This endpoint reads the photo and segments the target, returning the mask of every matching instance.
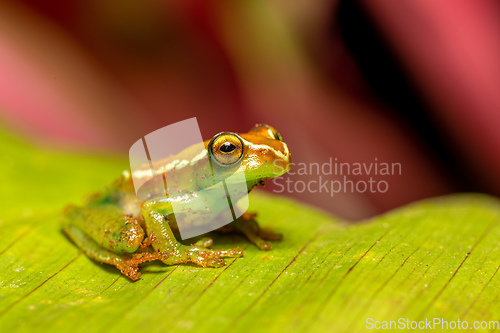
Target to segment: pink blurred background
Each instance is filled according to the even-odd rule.
[[[125,155],[133,142],[153,130],[190,117],[197,117],[205,140],[222,130],[244,132],[258,122],[276,126],[292,150],[294,162],[327,162],[330,157],[349,163],[376,161],[402,164],[402,175],[373,177],[389,182],[389,190],[384,193],[338,193],[333,196],[323,193],[287,193],[299,199],[349,219],[365,218],[419,199],[460,191],[478,191],[500,195],[500,129],[500,4],[495,0],[334,1],[330,0],[205,1],[199,0],[171,1],[94,0],[58,2],[46,0],[0,1],[0,118],[4,126],[46,147],[85,151],[114,152]],[[308,181],[318,179],[317,175],[293,175],[290,179]],[[370,176],[350,176],[353,181],[367,180]]]

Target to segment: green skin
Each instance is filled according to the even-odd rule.
[[[204,267],[219,267],[225,264],[223,257],[241,257],[244,251],[238,247],[220,250],[208,249],[214,242],[206,236],[192,245],[184,245],[177,241],[175,235],[178,231],[170,200],[181,200],[193,226],[200,222],[206,222],[207,203],[211,204],[212,211],[223,210],[223,205],[214,207],[212,198],[196,194],[214,184],[211,171],[223,179],[237,171],[245,172],[246,190],[250,192],[255,186],[262,185],[264,180],[282,175],[288,170],[291,160],[288,148],[274,128],[267,125],[257,125],[247,133],[238,135],[243,144],[240,162],[235,164],[211,163],[208,157],[209,141],[205,141],[203,150],[198,146],[189,147],[177,155],[153,163],[153,169],[169,175],[167,179],[175,178],[177,184],[183,184],[183,188],[176,189],[177,195],[164,195],[165,190],[163,181],[151,181],[142,186],[140,191],[146,191],[151,199],[142,202],[136,195],[130,171],[126,171],[112,184],[100,192],[90,196],[85,207],[68,206],[62,214],[62,227],[67,236],[92,259],[115,266],[124,274],[133,280],[138,280],[141,275],[137,266],[145,261],[159,260],[168,265],[192,262]],[[238,232],[243,234],[261,250],[270,250],[272,246],[269,240],[281,240],[281,235],[261,230],[254,219],[256,214],[245,213],[238,219],[218,230],[226,232]],[[165,167],[175,160],[191,162],[179,167]]]

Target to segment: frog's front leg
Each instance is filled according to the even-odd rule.
[[[243,234],[253,243],[261,250],[272,250],[272,243],[268,242],[268,240],[275,241],[279,241],[282,239],[282,235],[265,230],[259,227],[258,223],[256,222],[255,218],[257,214],[245,212],[242,216],[233,222],[219,229],[224,232],[238,232]]]
[[[192,262],[204,267],[219,267],[225,265],[225,260],[221,257],[239,257],[243,255],[243,250],[238,247],[227,250],[217,250],[207,249],[206,247],[211,244],[211,240],[206,238],[195,244],[190,246],[184,245],[177,241],[168,223],[168,217],[173,215],[171,204],[167,201],[157,200],[159,201],[152,201],[144,202],[142,206],[142,213],[146,226],[148,235],[151,241],[151,244],[155,251],[164,255],[163,262],[168,265],[172,265],[182,263]]]

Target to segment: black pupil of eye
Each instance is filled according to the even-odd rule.
[[[220,148],[221,151],[225,153],[228,153],[233,151],[236,147],[236,146],[229,142],[225,142]]]

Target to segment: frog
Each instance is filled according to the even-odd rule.
[[[220,267],[226,264],[225,258],[235,258],[243,256],[244,250],[238,246],[227,249],[212,249],[213,239],[205,235],[191,244],[185,244],[179,241],[179,228],[172,206],[173,200],[185,206],[190,221],[195,225],[214,217],[202,213],[207,211],[206,202],[200,199],[200,193],[214,184],[214,173],[224,180],[237,172],[243,172],[245,177],[239,178],[243,189],[236,197],[230,197],[236,203],[256,187],[263,186],[265,181],[285,174],[291,166],[291,154],[280,133],[272,126],[265,124],[257,124],[246,133],[221,132],[199,145],[193,145],[176,154],[152,163],[144,168],[151,168],[159,174],[177,178],[180,189],[166,190],[164,182],[150,182],[140,189],[148,195],[137,195],[133,180],[141,171],[127,169],[112,183],[96,193],[89,195],[83,206],[69,205],[63,210],[61,220],[62,230],[73,243],[90,258],[98,262],[114,266],[124,275],[134,281],[140,280],[139,264],[158,260],[167,265],[192,264],[204,267]],[[244,211],[241,216],[215,230],[224,233],[240,233],[261,250],[272,250],[272,242],[282,240],[282,235],[260,227],[256,220],[256,214]],[[187,163],[174,165],[180,160]]]

